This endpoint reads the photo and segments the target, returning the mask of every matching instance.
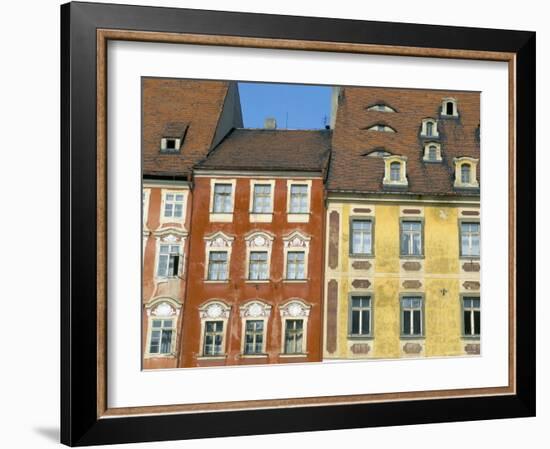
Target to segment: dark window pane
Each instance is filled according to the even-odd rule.
[[[362,313],[362,325],[361,334],[366,335],[370,334],[370,311],[368,310],[363,310]]]
[[[409,311],[404,311],[403,314],[403,334],[408,335],[409,335],[411,330],[410,327],[410,318],[411,312]]]
[[[469,311],[464,311],[464,317],[463,315],[464,325],[464,335],[471,335],[472,331],[471,326],[471,312]]]
[[[418,309],[413,312],[413,332],[416,336],[421,334],[421,313]]]
[[[476,335],[480,335],[480,313],[479,311],[475,311],[474,314],[474,332]]]
[[[351,333],[354,334],[358,334],[359,332],[359,312],[357,311],[353,311],[352,314],[352,329]]]

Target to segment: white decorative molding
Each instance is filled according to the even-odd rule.
[[[151,314],[158,317],[169,317],[175,315],[176,313],[175,309],[169,304],[165,302],[162,302],[152,310]]]
[[[153,235],[158,239],[164,242],[175,243],[183,241],[188,234],[187,230],[185,228],[181,228],[170,226],[171,227],[159,228],[154,231]]]
[[[220,231],[206,236],[203,238],[206,242],[207,247],[222,248],[230,248],[232,245],[233,240],[234,242],[234,237],[226,234]]]
[[[199,308],[199,314],[201,319],[228,319],[229,317],[231,307],[224,303],[223,302],[214,300],[215,301],[210,301]]]
[[[269,317],[271,312],[272,306],[261,301],[257,300],[253,300],[248,302],[240,307],[240,316],[243,318],[249,318]]]
[[[284,247],[287,248],[302,248],[306,249],[309,248],[309,244],[311,239],[312,238],[304,234],[299,231],[295,231],[283,237]]]
[[[145,305],[147,315],[149,316],[164,317],[179,316],[182,304],[177,299],[169,297],[159,297],[153,298]]]
[[[280,307],[280,313],[281,317],[288,317],[292,318],[301,317],[308,317],[310,312],[311,306],[307,304],[301,300],[297,299],[294,299],[289,301]]]
[[[270,248],[271,244],[274,239],[274,235],[270,233],[263,231],[252,231],[245,235],[245,240],[248,247],[253,248]]]

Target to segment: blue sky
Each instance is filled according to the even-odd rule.
[[[293,129],[321,129],[330,123],[331,86],[315,86],[284,84],[256,83],[239,82],[239,91],[245,128],[263,128],[265,117],[274,117],[277,121],[277,128],[282,129],[286,128]]]

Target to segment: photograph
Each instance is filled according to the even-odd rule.
[[[142,368],[146,370],[228,366],[442,357],[479,357],[482,352],[481,339],[480,91],[292,84],[230,80],[185,79],[141,76],[142,232]]]

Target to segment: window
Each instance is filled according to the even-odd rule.
[[[388,132],[386,133],[396,133],[395,129],[387,125],[381,124],[376,124],[367,128],[367,131]]]
[[[422,256],[422,222],[418,221],[401,221],[401,256]]]
[[[287,319],[285,322],[285,337],[284,354],[299,354],[303,353],[303,319]]]
[[[263,351],[264,329],[264,320],[247,320],[245,326],[245,335],[244,354],[261,354]]]
[[[420,337],[423,335],[422,298],[415,296],[408,296],[401,299],[401,335],[404,337]]]
[[[161,244],[159,248],[159,252],[157,272],[157,276],[165,278],[168,277],[175,277],[179,274],[180,251],[180,245],[165,244]]]
[[[437,147],[433,145],[431,145],[430,147],[429,145],[428,158],[430,161],[434,161],[437,160]]]
[[[427,122],[426,127],[426,136],[430,136],[429,137],[433,136],[433,126],[434,126],[432,122]]]
[[[439,137],[438,129],[436,120],[432,118],[426,118],[422,120],[421,132],[421,136],[426,137],[430,137],[435,138]]]
[[[228,257],[228,253],[225,251],[209,251],[208,274],[208,280],[216,280],[216,281],[228,279],[228,265],[227,261]]]
[[[371,296],[352,296],[350,306],[350,336],[370,336],[371,332]]]
[[[220,355],[224,353],[223,348],[223,334],[224,322],[220,320],[221,321],[206,321],[204,327],[204,336],[203,355],[208,356],[215,356]]]
[[[268,280],[268,251],[251,251],[249,258],[249,274],[248,276],[250,280]]]
[[[161,147],[160,149],[161,153],[179,153],[181,145],[181,139],[177,138],[166,137],[161,139]]]
[[[390,165],[390,180],[393,181],[399,181],[401,177],[400,175],[401,165],[399,162],[392,162]]]
[[[463,335],[466,337],[480,337],[480,297],[463,297]]]
[[[309,213],[308,198],[308,185],[296,184],[292,184],[290,187],[290,205],[289,212],[294,214],[299,213]]]
[[[253,187],[253,206],[252,211],[255,213],[269,213],[272,211],[271,198],[271,184],[255,184]]]
[[[183,218],[183,210],[184,194],[180,193],[165,193],[164,213],[164,217],[168,218],[172,217],[175,218]]]
[[[175,332],[174,327],[174,319],[151,319],[151,330],[149,346],[149,354],[164,355],[173,353],[172,347],[173,333]]]
[[[214,196],[213,213],[232,213],[232,184],[214,184]]]
[[[352,222],[352,234],[351,251],[353,255],[372,255],[372,220],[363,220],[353,219]]]
[[[387,105],[383,103],[380,103],[369,106],[366,111],[390,112],[396,112],[396,110],[390,106]]]
[[[451,102],[447,102],[446,105],[446,115],[454,115],[454,104]]]
[[[445,98],[442,100],[441,113],[443,116],[454,117],[458,117],[457,103],[456,99],[452,98]]]
[[[464,184],[469,184],[471,180],[471,168],[469,164],[465,163],[461,165],[461,183]]]
[[[287,254],[287,262],[286,279],[293,280],[305,279],[305,253],[302,251],[288,251]]]
[[[461,255],[461,256],[480,257],[480,224],[476,222],[462,222],[460,225]]]

